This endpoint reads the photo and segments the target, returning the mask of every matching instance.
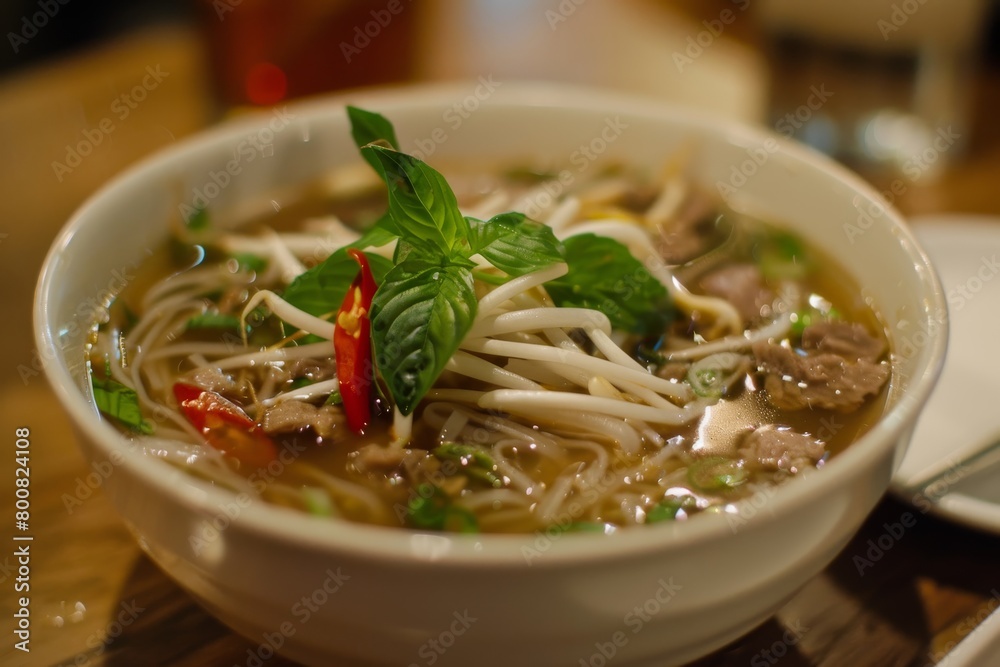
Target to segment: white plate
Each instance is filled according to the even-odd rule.
[[[948,353],[940,380],[916,426],[912,443],[891,485],[892,491],[921,510],[977,529],[1000,535],[1000,448],[987,449],[985,457],[975,455],[1000,437],[1000,275],[1000,218],[950,215],[911,219],[912,227],[939,274],[948,299],[950,324]],[[1000,652],[1000,611],[994,612],[941,660],[938,667],[980,667],[995,663]],[[982,467],[976,464],[992,460],[992,465]]]
[[[918,218],[911,221],[913,229],[939,273],[948,301],[951,324],[948,351],[941,378],[916,426],[912,443],[892,482],[892,491],[921,510],[979,529],[1000,534],[1000,449],[991,450],[996,463],[978,472],[974,454],[1000,438],[1000,254],[1000,218],[950,215]]]
[[[1000,611],[994,611],[980,624],[973,629],[957,646],[947,653],[941,661],[936,663],[937,667],[984,667],[988,665],[996,665],[1000,654]]]

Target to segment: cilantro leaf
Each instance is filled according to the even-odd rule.
[[[100,379],[92,376],[92,386],[95,402],[100,412],[139,433],[148,435],[154,432],[153,425],[144,419],[141,412],[138,396],[134,390],[112,379]]]

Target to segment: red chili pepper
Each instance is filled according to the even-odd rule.
[[[278,448],[271,438],[237,405],[217,393],[183,382],[176,382],[172,388],[182,413],[203,436],[211,446],[235,458],[252,469],[264,467],[278,458]]]
[[[338,379],[344,410],[350,429],[360,435],[371,420],[371,400],[373,379],[371,338],[369,312],[377,287],[366,257],[361,251],[351,248],[347,252],[360,266],[359,272],[349,288],[337,316],[333,339]]]

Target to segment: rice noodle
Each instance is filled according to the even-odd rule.
[[[280,362],[317,357],[322,358],[330,356],[330,343],[327,341],[297,346],[281,347],[246,353],[215,361],[215,368],[222,370],[235,368],[250,367],[260,364]]]
[[[506,301],[521,292],[527,291],[544,283],[567,274],[568,266],[564,263],[559,263],[551,266],[513,279],[495,289],[479,300],[476,322],[491,314]]]
[[[339,389],[339,380],[332,379],[309,384],[260,401],[262,406],[268,407],[285,401],[292,400],[308,401],[317,397],[326,396]]]
[[[261,290],[252,296],[244,308],[241,317],[241,324],[248,314],[262,302],[270,309],[272,313],[293,326],[299,329],[331,341],[334,334],[335,325],[312,315],[293,306],[270,290]]]
[[[785,336],[791,328],[791,316],[787,312],[780,315],[772,322],[766,326],[756,330],[689,347],[665,352],[664,356],[667,361],[686,361],[699,359],[714,354],[725,352],[737,352],[747,350],[757,342]]]
[[[568,410],[574,409],[585,410],[622,418],[634,418],[648,422],[669,425],[678,425],[686,423],[698,417],[700,413],[691,410],[676,408],[672,411],[624,401],[567,392],[501,389],[484,393],[479,402],[479,406],[488,409],[502,409],[515,412],[527,408],[531,409],[546,408]]]
[[[394,406],[389,451],[372,467],[349,468],[347,477],[332,475],[308,461],[281,462],[292,468],[290,481],[268,481],[264,499],[308,509],[316,499],[336,506],[339,514],[392,525],[396,495],[381,496],[380,484],[410,493],[429,480],[457,506],[475,513],[481,527],[509,530],[562,525],[564,516],[628,524],[644,522],[645,514],[673,485],[682,486],[693,425],[717,399],[695,396],[690,375],[682,382],[658,376],[627,351],[640,343],[639,335],[614,329],[609,315],[592,308],[555,306],[544,285],[568,273],[567,263],[559,263],[519,276],[509,276],[475,253],[478,305],[472,327],[444,365],[445,373],[407,416]],[[333,215],[307,221],[302,232],[204,232],[212,246],[229,253],[253,253],[269,260],[265,271],[239,270],[236,261],[190,268],[162,279],[147,290],[141,301],[141,318],[128,335],[128,350],[116,348],[107,336],[99,337],[94,352],[111,360],[111,377],[135,389],[142,410],[157,416],[157,436],[140,441],[147,452],[235,491],[258,495],[258,489],[177,410],[169,386],[179,371],[207,368],[232,376],[236,384],[221,391],[259,421],[263,409],[291,400],[320,405],[341,386],[335,377],[287,390],[291,379],[328,377],[335,323],[294,306],[278,293],[306,267],[359,238],[358,232]],[[485,220],[503,210],[524,210],[548,224],[558,239],[589,232],[620,241],[664,288],[680,311],[701,316],[694,341],[680,335],[680,326],[659,333],[665,360],[691,362],[694,372],[723,368],[725,382],[737,380],[748,362],[744,353],[756,341],[786,336],[792,325],[788,298],[774,304],[775,319],[748,332],[734,306],[724,299],[690,293],[657,252],[654,235],[676,218],[689,193],[689,184],[673,175],[666,179],[652,204],[639,214],[634,201],[647,199],[645,189],[631,190],[628,178],[599,177],[563,196],[553,196],[549,182],[527,190],[492,189],[487,195],[461,195],[464,214]],[[297,346],[298,334],[256,350],[243,338],[226,333],[219,343],[183,336],[192,315],[241,312],[240,322],[262,304],[289,326],[327,340]],[[476,451],[474,468],[449,473],[432,449],[442,443],[455,443]],[[496,479],[480,475],[488,455],[504,488],[491,488]],[[269,326],[254,330],[254,340],[276,338]],[[372,252],[392,258],[394,241]],[[441,468],[448,477],[442,484],[432,475]],[[305,362],[316,359],[322,375]],[[415,433],[424,440],[410,444]]]
[[[446,365],[445,368],[466,376],[481,380],[498,386],[516,389],[541,389],[540,385],[523,377],[480,358],[459,350],[452,357]]]
[[[565,228],[577,217],[581,207],[580,200],[574,196],[567,196],[545,219],[545,223],[556,233]]]
[[[579,464],[574,464],[552,482],[552,483],[539,502],[534,513],[543,524],[551,524],[556,522],[556,516],[566,498],[570,493]]]
[[[572,365],[595,375],[600,375],[613,382],[619,379],[633,382],[669,396],[682,396],[686,393],[675,383],[651,374],[647,371],[631,368],[624,368],[619,365],[604,359],[553,347],[492,339],[475,339],[462,342],[461,349],[469,351],[539,361],[547,361]]]

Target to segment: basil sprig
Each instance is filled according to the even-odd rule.
[[[370,312],[376,369],[386,384],[396,408],[404,415],[410,414],[431,387],[472,326],[478,306],[473,280],[474,255],[479,255],[510,278],[525,275],[559,262],[568,262],[570,274],[547,284],[556,305],[577,305],[599,309],[609,316],[614,327],[642,333],[665,326],[664,312],[669,313],[666,291],[621,244],[611,239],[589,235],[575,236],[560,244],[549,227],[515,212],[503,213],[485,221],[462,215],[453,191],[441,174],[415,157],[400,152],[392,124],[381,115],[348,106],[352,135],[364,159],[373,167],[388,187],[388,212],[357,241],[348,246],[363,249],[397,242],[392,263],[377,255],[368,255],[378,286]],[[356,272],[356,265],[342,249],[294,280],[283,297],[295,306],[320,317],[337,311]]]
[[[404,414],[410,414],[436,380],[472,325],[478,304],[470,268],[452,261],[435,262],[430,258],[411,255],[388,273],[376,293],[371,306],[372,340],[377,368],[385,381],[397,409]]]

